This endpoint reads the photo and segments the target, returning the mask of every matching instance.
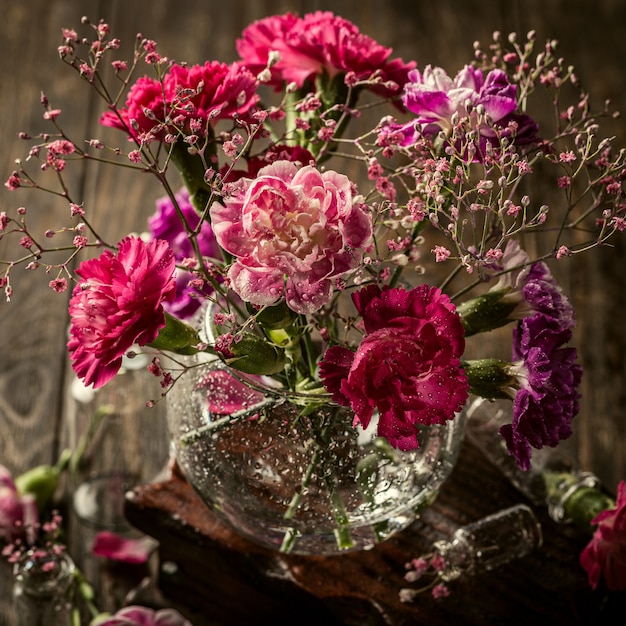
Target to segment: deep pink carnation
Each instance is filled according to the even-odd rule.
[[[618,486],[617,500],[615,508],[604,511],[595,517],[591,523],[598,526],[592,539],[582,552],[580,558],[581,564],[588,574],[589,583],[594,590],[598,585],[602,575],[608,589],[612,591],[626,591],[626,483],[622,480]]]
[[[204,135],[208,124],[220,119],[231,118],[236,114],[243,117],[258,101],[256,78],[244,67],[214,61],[189,67],[174,64],[161,82],[148,77],[140,77],[129,91],[125,108],[119,110],[119,115],[112,111],[105,112],[100,120],[101,124],[129,132],[129,138],[136,138],[143,133],[152,133],[159,138],[168,127],[182,127],[189,132],[188,123],[191,119],[200,121],[200,127],[194,134]]]
[[[94,388],[101,387],[114,377],[119,369],[124,354],[134,344],[145,345],[154,340],[165,323],[163,302],[174,300],[176,287],[174,277],[175,264],[174,255],[166,241],[156,240],[146,243],[136,237],[128,237],[120,241],[117,256],[107,250],[100,257],[83,262],[75,272],[83,279],[75,288],[69,306],[71,321],[70,336],[68,347],[74,371],[87,385],[93,384]]]
[[[157,126],[165,121],[167,114],[167,108],[163,96],[163,88],[158,80],[145,76],[139,78],[131,88],[128,94],[125,108],[115,111],[107,111],[101,116],[100,123],[105,126],[116,128],[128,133],[130,138],[136,138],[141,134],[152,132],[157,127],[158,133],[163,131]],[[152,115],[146,116],[146,110],[151,111]]]
[[[210,208],[211,222],[216,238],[221,247],[236,258],[228,273],[233,290],[245,301],[261,306],[273,304],[283,297],[291,309],[299,313],[312,313],[327,303],[332,295],[334,279],[359,265],[364,250],[368,250],[372,242],[372,217],[354,202],[351,185],[347,177],[331,170],[321,173],[312,166],[299,167],[290,161],[278,161],[260,170],[256,179],[242,178],[233,184],[233,194],[226,198],[223,205],[217,202]]]
[[[271,51],[277,51],[281,58],[272,68],[272,82],[278,87],[284,82],[294,82],[301,88],[306,81],[326,72],[331,78],[340,73],[354,72],[356,79],[367,79],[376,71],[380,72],[381,83],[374,89],[386,96],[396,95],[407,81],[409,70],[414,67],[414,63],[405,64],[399,59],[388,60],[392,50],[384,47],[369,37],[361,33],[353,23],[330,12],[317,11],[298,18],[291,14],[268,17],[253,23],[245,29],[237,43],[237,49],[245,65],[256,75],[265,68]]]
[[[333,346],[327,350],[320,365],[320,375],[326,388],[338,403],[351,406],[355,413],[355,422],[367,427],[376,408],[380,415],[378,435],[386,438],[395,447],[405,450],[418,448],[418,425],[441,424],[455,416],[468,398],[469,383],[459,360],[465,348],[463,327],[453,304],[439,289],[421,285],[411,290],[397,288],[381,290],[374,284],[353,294],[353,300],[364,322],[366,334],[355,353],[341,346]]]
[[[230,65],[215,61],[189,67],[174,64],[164,80],[165,92],[169,102],[176,101],[181,103],[181,111],[189,118],[200,119],[204,121],[231,118],[236,114],[243,116],[258,102],[257,87],[257,80],[249,71],[237,64]],[[193,92],[200,90],[198,94],[190,98],[184,95]]]

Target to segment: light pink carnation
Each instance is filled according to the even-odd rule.
[[[320,172],[312,166],[300,168],[290,161],[278,161],[260,170],[256,179],[243,178],[234,183],[234,193],[222,203],[214,203],[210,210],[212,226],[217,240],[221,247],[236,258],[228,273],[233,290],[245,301],[258,305],[272,305],[284,296],[289,307],[299,313],[312,313],[329,301],[333,290],[333,280],[359,264],[364,250],[368,250],[372,242],[372,217],[354,202],[350,182],[346,176],[333,171]]]
[[[326,72],[331,78],[340,73],[354,72],[356,80],[367,79],[375,72],[379,70],[380,84],[375,88],[386,96],[396,95],[408,79],[408,72],[415,63],[404,64],[401,59],[388,60],[392,50],[381,45],[359,31],[358,27],[349,21],[330,12],[317,11],[298,18],[291,14],[268,17],[253,23],[243,31],[242,36],[237,42],[237,49],[245,65],[255,74],[265,69],[270,52],[275,51],[280,54],[280,59],[271,69],[273,83],[278,87],[284,82],[295,82],[299,88],[309,79]]]
[[[398,288],[381,290],[374,284],[353,294],[353,300],[364,321],[366,334],[355,353],[343,346],[333,346],[327,350],[320,365],[320,375],[325,386],[336,402],[351,407],[355,414],[355,424],[359,423],[366,429],[376,408],[379,413],[378,435],[386,438],[392,446],[405,450],[418,448],[418,425],[441,424],[455,416],[467,399],[469,387],[468,380],[459,360],[465,347],[463,326],[453,304],[439,289],[421,285],[409,291]]]
[[[174,277],[175,262],[173,253],[166,241],[156,240],[146,243],[135,237],[127,237],[120,242],[117,256],[107,250],[100,257],[83,262],[75,272],[83,279],[75,288],[69,306],[71,324],[68,348],[75,372],[87,385],[93,384],[95,388],[101,387],[114,377],[120,367],[123,355],[133,344],[146,345],[156,338],[160,329],[166,324],[162,302],[174,300],[176,288]]]

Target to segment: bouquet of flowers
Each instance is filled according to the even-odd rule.
[[[230,65],[216,60],[192,66],[163,56],[154,41],[138,36],[130,61],[116,57],[120,44],[104,22],[82,21],[89,35],[65,28],[58,55],[103,100],[101,125],[117,129],[128,142],[110,146],[101,139],[75,140],[62,128],[63,114],[42,95],[43,114],[51,133],[23,137],[34,145],[5,183],[10,190],[28,187],[60,195],[68,202],[67,223],[43,234],[30,231],[27,208],[0,213],[1,236],[16,236],[21,256],[1,263],[0,284],[11,299],[11,271],[19,265],[51,275],[50,286],[60,294],[71,287],[69,352],[76,375],[96,389],[110,381],[136,345],[155,351],[150,368],[167,394],[187,367],[184,356],[205,353],[238,371],[310,399],[303,413],[323,399],[353,410],[355,426],[367,428],[376,415],[377,435],[398,451],[417,449],[421,428],[453,421],[470,394],[513,401],[512,421],[499,430],[510,453],[522,469],[530,466],[532,449],[553,446],[571,435],[581,373],[571,341],[575,312],[547,266],[605,243],[626,227],[624,195],[625,156],[603,132],[602,121],[612,115],[606,108],[596,111],[572,69],[555,55],[555,41],[539,48],[532,32],[522,41],[496,33],[486,49],[476,44],[470,62],[453,75],[438,67],[405,62],[346,20],[327,12],[270,16],[248,26],[235,43],[240,59]],[[121,233],[118,242],[103,241],[90,219],[91,208],[68,188],[65,167],[82,160],[122,166],[153,177],[165,192],[144,236]],[[511,360],[466,358],[466,339],[510,323]],[[547,94],[555,107],[553,127],[541,127],[530,114],[531,103]],[[551,207],[530,191],[535,178],[552,181],[561,198]],[[199,333],[193,316],[209,301],[211,334]],[[441,281],[424,269],[431,260],[449,268]],[[164,367],[158,353],[165,353],[180,367]],[[36,169],[52,175],[53,184],[41,184]],[[90,256],[74,269],[75,258],[93,252]],[[67,252],[60,264],[50,253]]]

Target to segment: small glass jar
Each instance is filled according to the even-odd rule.
[[[542,542],[541,527],[532,510],[524,505],[517,505],[498,512],[472,524],[457,529],[449,541],[439,541],[434,544],[434,550],[445,560],[445,567],[438,572],[439,578],[446,582],[452,581],[463,575],[475,575],[492,570],[511,561],[525,556],[541,546]]]
[[[13,604],[16,622],[14,626],[72,626],[72,589],[75,578],[75,564],[67,554],[42,553],[37,550],[29,550],[14,566]]]

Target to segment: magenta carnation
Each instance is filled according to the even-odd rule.
[[[261,306],[274,304],[283,296],[291,309],[299,313],[312,313],[328,302],[333,292],[333,280],[359,265],[363,251],[370,248],[372,240],[372,217],[354,202],[351,184],[347,177],[331,170],[321,173],[312,166],[299,167],[290,161],[278,161],[260,170],[256,179],[243,178],[233,183],[233,194],[224,199],[224,204],[214,203],[210,210],[212,225],[217,241],[224,250],[236,258],[228,274],[233,289],[244,301]]]
[[[154,340],[165,323],[163,302],[174,300],[176,287],[174,279],[175,260],[173,252],[165,241],[156,240],[146,243],[136,237],[127,237],[120,242],[116,256],[107,250],[100,257],[83,262],[75,272],[83,279],[75,288],[69,304],[71,323],[68,347],[74,371],[87,385],[93,384],[94,388],[101,387],[114,377],[120,367],[123,355],[134,344],[145,345]]]
[[[602,576],[608,589],[612,591],[626,591],[626,483],[622,480],[618,486],[617,500],[615,508],[603,511],[592,520],[592,525],[597,525],[593,538],[581,553],[580,560],[581,564],[588,574],[589,583],[593,589],[597,588]]]
[[[369,37],[361,33],[355,24],[330,12],[317,11],[298,18],[291,14],[269,17],[255,22],[245,29],[237,43],[237,49],[244,64],[257,74],[266,67],[270,52],[277,51],[281,59],[271,68],[273,84],[279,87],[284,82],[294,82],[301,88],[305,82],[325,72],[331,78],[341,73],[354,72],[356,79],[367,80],[377,71],[380,81],[375,90],[388,97],[398,94],[408,78],[408,72],[416,64],[412,63],[405,64],[399,59],[388,60],[392,50],[381,45]]]
[[[129,134],[129,138],[138,138],[141,134],[150,133],[159,138],[165,130],[174,131],[174,127],[189,132],[189,120],[196,120],[198,124],[195,134],[205,135],[208,125],[220,119],[231,118],[236,114],[244,117],[258,101],[256,78],[243,67],[212,61],[203,65],[185,66],[174,64],[161,81],[147,77],[140,77],[129,91],[125,107],[117,112],[107,111],[100,119],[101,124],[123,130]]]
[[[167,241],[174,254],[175,260],[179,262],[196,256],[190,239],[179,217],[173,201],[166,195],[156,201],[156,212],[147,220],[153,238]],[[170,302],[163,302],[165,310],[181,319],[189,319],[201,305],[203,300],[198,297],[198,290],[191,281],[194,276],[189,272],[176,268],[176,298]],[[201,254],[205,257],[216,258],[219,254],[219,249],[209,222],[205,220],[201,226],[196,239]],[[189,228],[196,230],[200,217],[191,204],[188,191],[183,187],[175,196],[176,202]],[[211,286],[204,283],[204,287],[200,295],[207,295],[212,292]]]
[[[456,416],[468,397],[469,383],[459,360],[465,348],[463,327],[452,303],[439,289],[421,285],[411,290],[397,288],[381,290],[374,284],[353,294],[353,300],[364,321],[366,334],[355,353],[341,346],[333,346],[327,350],[320,364],[320,375],[326,388],[338,403],[351,406],[355,414],[354,421],[367,428],[375,409],[379,411],[378,435],[386,438],[392,446],[405,450],[418,448],[418,425],[442,424]]]

